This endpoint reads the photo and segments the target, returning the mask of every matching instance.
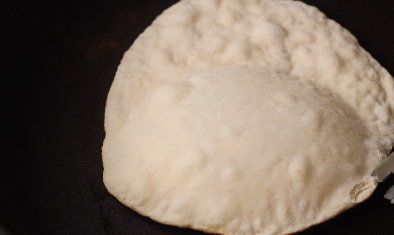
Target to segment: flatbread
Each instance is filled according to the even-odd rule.
[[[381,158],[391,150],[394,139],[394,79],[363,49],[349,32],[333,21],[328,19],[317,9],[300,2],[264,0],[183,0],[165,11],[138,38],[124,56],[108,96],[105,118],[106,136],[103,147],[104,181],[107,188],[119,201],[140,213],[163,223],[223,234],[284,234],[293,233],[330,218],[369,197],[376,187],[376,178],[369,176]]]

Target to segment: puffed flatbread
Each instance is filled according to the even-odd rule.
[[[376,178],[369,176],[380,160],[391,150],[394,140],[394,82],[389,73],[359,45],[354,36],[335,22],[327,18],[316,8],[297,1],[251,0],[182,0],[164,12],[138,38],[124,56],[108,95],[105,117],[106,136],[103,147],[104,183],[111,194],[124,204],[140,213],[162,223],[222,234],[287,234],[296,232],[326,220],[368,198],[376,187]]]

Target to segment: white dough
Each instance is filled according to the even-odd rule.
[[[354,36],[316,9],[301,2],[264,0],[183,0],[163,12],[138,38],[124,56],[108,96],[105,118],[106,136],[103,147],[104,181],[107,188],[119,201],[140,213],[162,223],[223,234],[284,234],[293,233],[326,220],[368,198],[376,187],[376,178],[369,176],[382,157],[390,151],[394,141],[394,79],[358,43]]]

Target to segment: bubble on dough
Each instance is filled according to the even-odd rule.
[[[294,232],[322,221],[368,197],[376,186],[376,178],[368,176],[379,159],[370,155],[371,136],[367,127],[357,116],[354,110],[339,99],[336,95],[314,83],[302,81],[295,78],[262,69],[250,69],[242,67],[231,67],[197,74],[166,84],[152,93],[148,102],[117,136],[118,142],[107,154],[111,156],[122,156],[116,168],[106,169],[104,177],[105,183],[112,186],[111,192],[121,198],[128,198],[123,203],[156,220],[169,224],[228,234],[254,234],[257,229],[262,234],[269,234],[274,225],[276,232],[282,234]],[[123,192],[123,187],[130,189]]]

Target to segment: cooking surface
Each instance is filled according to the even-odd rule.
[[[6,82],[2,87],[3,100],[6,109],[3,113],[7,139],[0,158],[0,225],[12,235],[23,234],[148,234],[204,234],[201,232],[162,225],[140,215],[124,206],[107,192],[102,182],[101,146],[105,135],[103,125],[106,96],[123,53],[127,50],[138,35],[165,9],[177,1],[171,0],[127,1],[47,1],[7,3],[0,11],[5,27],[2,32],[2,80]],[[394,75],[394,2],[370,0],[304,0],[308,4],[316,6],[327,15],[351,31],[359,40],[360,44],[376,58],[390,73]],[[369,200],[329,221],[311,228],[299,234],[367,234],[394,235],[394,205],[383,198],[384,193],[394,182],[392,174],[385,182],[381,184]]]

